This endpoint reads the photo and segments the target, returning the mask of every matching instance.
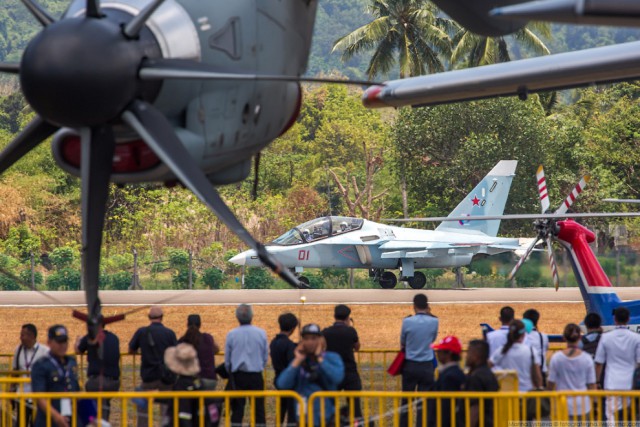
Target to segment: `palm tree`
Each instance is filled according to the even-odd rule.
[[[437,16],[437,9],[433,4],[425,0],[371,0],[368,12],[375,18],[371,22],[338,39],[334,44],[332,51],[342,51],[342,58],[345,62],[358,53],[374,51],[366,71],[370,79],[380,74],[388,74],[398,61],[401,78],[442,71],[444,67],[442,58],[448,59],[451,52],[451,41],[448,34],[453,27],[451,21]]]
[[[506,37],[486,37],[475,34],[469,31],[464,28],[460,27],[453,37],[454,48],[451,57],[451,62],[452,68],[456,65],[461,65],[464,67],[472,67],[491,64],[501,62],[507,62],[511,60]],[[538,55],[545,55],[551,53],[543,42],[533,31],[545,37],[551,37],[550,28],[548,24],[540,23],[531,23],[509,36],[520,46]]]

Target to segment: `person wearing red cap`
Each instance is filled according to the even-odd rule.
[[[433,387],[432,391],[454,392],[461,391],[466,378],[460,366],[462,347],[458,338],[454,336],[447,336],[438,342],[430,346],[435,350],[438,363],[437,367],[439,375]],[[440,403],[441,426],[446,426],[453,425],[453,420],[451,418],[451,408],[452,402],[455,407],[455,400],[447,398],[443,398],[437,402],[434,400],[428,400],[428,426],[436,426],[436,404]],[[418,419],[422,419],[420,414]]]

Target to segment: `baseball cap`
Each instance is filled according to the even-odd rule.
[[[54,325],[49,328],[48,333],[48,339],[61,343],[68,341],[69,335],[68,337],[68,332],[65,326],[58,324],[59,325]]]
[[[432,344],[431,347],[432,349],[437,350],[449,351],[455,354],[460,354],[462,351],[462,347],[460,342],[458,338],[454,336],[447,336],[437,343]]]
[[[302,336],[307,335],[313,335],[322,336],[322,333],[319,325],[313,323],[305,325],[302,329],[301,334]]]

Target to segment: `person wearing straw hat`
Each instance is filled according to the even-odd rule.
[[[168,369],[169,369],[177,375],[177,379],[173,387],[173,391],[198,391],[203,389],[199,375],[201,370],[197,351],[191,344],[185,343],[181,343],[176,346],[167,348],[164,355],[164,362]],[[182,398],[178,400],[177,407],[168,400],[169,407],[168,416],[165,420],[165,425],[173,425],[174,416],[176,409],[178,412],[178,427],[191,427],[200,426],[200,416],[204,417],[204,426],[211,426],[212,424],[210,416],[205,416],[210,402],[205,400],[203,407],[203,413],[200,412],[200,403],[198,398]],[[215,424],[219,421],[216,417]]]

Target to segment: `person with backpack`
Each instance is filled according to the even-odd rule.
[[[523,319],[527,319],[531,321],[533,325],[533,329],[527,333],[524,343],[533,348],[538,352],[540,362],[543,387],[546,387],[548,371],[548,368],[546,358],[549,348],[549,339],[547,334],[540,332],[538,325],[538,322],[540,318],[540,313],[534,309],[528,309],[523,314]]]
[[[175,381],[175,375],[168,369],[164,363],[164,354],[167,348],[175,346],[178,344],[175,332],[163,325],[163,311],[161,307],[157,306],[153,306],[149,311],[148,317],[150,321],[149,326],[139,328],[135,333],[129,343],[129,353],[136,354],[139,350],[141,354],[140,375],[142,382],[140,389],[144,391],[158,390],[163,391],[171,390]],[[138,426],[148,426],[148,416],[146,411],[140,411],[138,415]],[[166,414],[166,405],[161,405],[163,414]]]

